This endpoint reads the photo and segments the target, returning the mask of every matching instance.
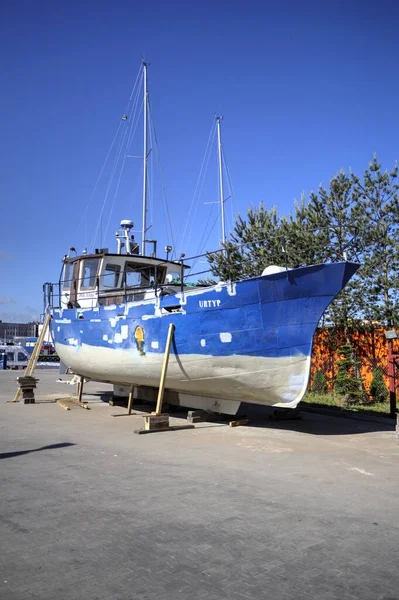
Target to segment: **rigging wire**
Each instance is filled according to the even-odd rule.
[[[102,245],[102,218],[104,211],[108,198],[109,193],[112,186],[113,180],[121,154],[124,142],[128,129],[129,128],[125,128],[125,131],[120,142],[114,161],[111,171],[110,178],[106,190],[99,217],[97,223],[90,247],[94,248],[97,236],[100,229],[100,245]]]
[[[175,242],[168,204],[166,194],[166,187],[164,181],[163,169],[161,161],[157,135],[154,122],[151,104],[149,98],[148,100],[149,113],[150,129],[152,128],[155,145],[157,162],[160,175],[163,208],[164,212],[165,220],[167,227],[167,236],[170,236],[169,239],[171,242],[173,250],[172,251],[172,258],[175,254]]]
[[[195,254],[198,255],[202,254],[202,249],[205,236],[207,232],[208,226],[212,216],[213,216],[213,213],[215,205],[212,205],[211,209],[209,212],[206,224],[203,230],[202,236],[199,243],[198,248]],[[189,271],[189,274],[191,271],[194,267],[197,261],[195,261],[192,265]],[[219,214],[219,210],[216,219],[220,218],[219,217]]]
[[[81,220],[77,228],[78,233],[83,224],[85,220],[92,200],[96,191],[98,185],[107,163],[113,147],[118,136],[120,130],[122,126],[122,122],[120,122],[109,149],[95,184],[87,202],[86,208],[84,212]],[[87,238],[85,241],[85,246],[87,246]]]
[[[143,107],[136,114],[139,97],[139,88],[138,86],[134,102],[131,110],[132,114],[131,120],[132,124],[130,128],[128,139],[125,148],[123,159],[121,165],[113,199],[111,208],[109,212],[107,224],[104,234],[104,239],[106,239],[107,234],[111,220],[117,197],[119,190],[120,185],[123,174],[126,161],[131,143],[138,125],[140,117]],[[129,122],[129,116],[128,119]]]
[[[90,195],[83,215],[80,223],[77,229],[79,230],[83,223],[86,218],[92,200],[97,189],[99,183],[109,159],[113,148],[123,125],[123,121],[119,121],[117,129],[103,164],[93,189]],[[140,75],[142,72],[141,65],[140,67],[133,86],[123,114],[126,115],[129,111],[129,107],[132,99],[138,86]],[[102,216],[102,212],[97,223],[97,230],[99,228]],[[86,247],[87,245],[87,238],[86,240]]]
[[[198,191],[202,181],[201,191],[203,186],[203,181],[207,168],[209,162],[210,148],[213,142],[216,133],[216,129],[214,123],[214,119],[212,119],[212,125],[209,134],[197,181],[186,221],[183,229],[178,237],[178,241],[183,248],[186,240],[190,238],[187,235],[187,228],[191,219],[191,225],[190,229],[191,231],[193,221],[198,208],[198,199],[199,195]],[[194,216],[193,211],[195,205]],[[205,164],[206,166],[204,171]]]
[[[228,166],[226,158],[225,153],[222,148],[222,158],[228,183],[230,193],[232,201],[230,204],[231,210],[232,228],[234,227],[235,221],[237,217],[238,212],[235,193],[231,178],[230,172]],[[233,212],[234,209],[234,214]]]
[[[199,251],[199,254],[202,254],[204,248],[207,244],[211,235],[212,234],[219,219],[220,215],[220,210],[219,210],[215,220],[214,221],[211,228],[209,229],[207,237],[201,241],[202,246]],[[196,264],[198,259],[196,259],[193,263],[190,269],[189,273],[189,275]],[[203,239],[206,232],[206,227],[204,230]],[[208,221],[209,223],[209,218]]]

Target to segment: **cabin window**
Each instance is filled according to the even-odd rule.
[[[27,361],[25,354],[21,353],[23,352],[18,352],[18,361]]]
[[[82,275],[81,274],[82,279],[80,289],[86,289],[95,288],[96,282],[97,271],[99,260],[98,258],[91,258],[83,260],[83,266],[81,271]]]
[[[141,283],[141,272],[138,267],[139,266],[134,264],[132,265],[126,264],[125,269],[125,282],[127,287],[140,287]]]
[[[6,352],[7,356],[7,360],[10,362],[13,362],[14,360],[14,352]]]
[[[121,266],[116,264],[106,264],[104,272],[103,277],[102,283],[104,288],[114,288],[118,287],[119,278],[121,269]]]
[[[141,265],[137,263],[127,263],[125,267],[125,275],[126,287],[142,287],[144,288],[154,286],[155,282],[155,274],[157,271],[157,283],[161,284],[163,281],[165,270],[163,267],[158,267],[156,271],[154,266]]]
[[[71,285],[73,267],[73,263],[71,262],[67,262],[64,267],[63,286],[64,289],[70,289]]]

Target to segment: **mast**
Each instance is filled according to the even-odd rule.
[[[221,215],[222,237],[222,245],[224,245],[226,241],[225,228],[225,214],[224,199],[223,176],[222,149],[221,136],[221,120],[224,118],[219,116],[216,117],[217,125],[218,149],[219,176],[219,185],[220,197]]]
[[[142,211],[143,209],[142,218],[142,255],[145,255],[146,251],[146,243],[147,219],[147,157],[148,133],[147,116],[148,102],[147,79],[147,63],[143,61],[143,122],[144,132],[143,153],[143,202]]]

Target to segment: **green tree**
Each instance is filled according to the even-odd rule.
[[[399,202],[398,167],[396,166],[389,172],[383,170],[375,155],[364,173],[363,182],[353,174],[354,197],[362,217],[362,259],[363,265],[360,273],[362,280],[363,315],[365,319],[371,322],[376,321],[390,327],[399,326]]]
[[[337,363],[338,370],[334,384],[334,392],[338,395],[345,396],[347,403],[356,403],[360,402],[363,396],[360,379],[356,376],[356,372],[358,369],[359,363],[355,360],[352,346],[348,344],[344,344],[339,350],[342,358]]]
[[[284,264],[285,260],[281,227],[281,221],[277,214],[276,208],[269,209],[262,204],[257,208],[249,207],[246,221],[239,215],[229,241],[225,244],[223,252],[209,254],[208,258],[213,275],[218,275],[222,280],[235,280],[259,275],[265,267],[271,264]]]
[[[361,216],[354,194],[354,184],[351,177],[342,170],[331,179],[328,189],[320,185],[318,192],[311,194],[309,202],[309,212],[313,215],[312,219],[322,232],[322,241],[325,250],[320,255],[321,260],[334,262],[345,260],[352,260],[358,257],[360,244],[359,239]],[[359,293],[360,285],[360,276],[355,276],[333,302],[327,310],[324,318],[325,322],[344,331],[347,343],[350,344],[350,331],[356,326],[363,307],[362,297]]]
[[[311,389],[312,393],[319,394],[326,394],[327,392],[327,381],[325,375],[322,370],[317,370],[314,375],[312,384]]]
[[[361,263],[361,268],[327,310],[323,318],[323,323],[344,331],[346,342],[350,345],[352,329],[370,326],[376,322],[389,326],[399,326],[399,187],[397,166],[390,172],[383,171],[375,156],[361,179],[355,175],[341,171],[332,178],[328,187],[320,186],[317,192],[311,193],[308,203],[303,199],[294,205],[293,212],[285,217],[280,217],[275,207],[268,209],[263,203],[257,208],[250,206],[246,218],[238,217],[229,241],[222,252],[210,254],[209,259],[212,274],[224,280],[236,280],[259,275],[266,266],[273,264],[291,267],[330,261],[355,260]]]
[[[374,369],[373,374],[372,383],[371,381],[369,392],[372,397],[374,402],[387,402],[389,397],[388,392],[384,379],[382,369],[378,367]]]

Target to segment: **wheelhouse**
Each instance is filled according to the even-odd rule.
[[[153,257],[144,257],[140,255],[123,255],[100,252],[92,255],[86,255],[65,258],[60,282],[61,304],[62,308],[82,308],[149,299],[158,293],[175,292],[179,290],[184,272],[188,267],[180,262],[167,261]]]

